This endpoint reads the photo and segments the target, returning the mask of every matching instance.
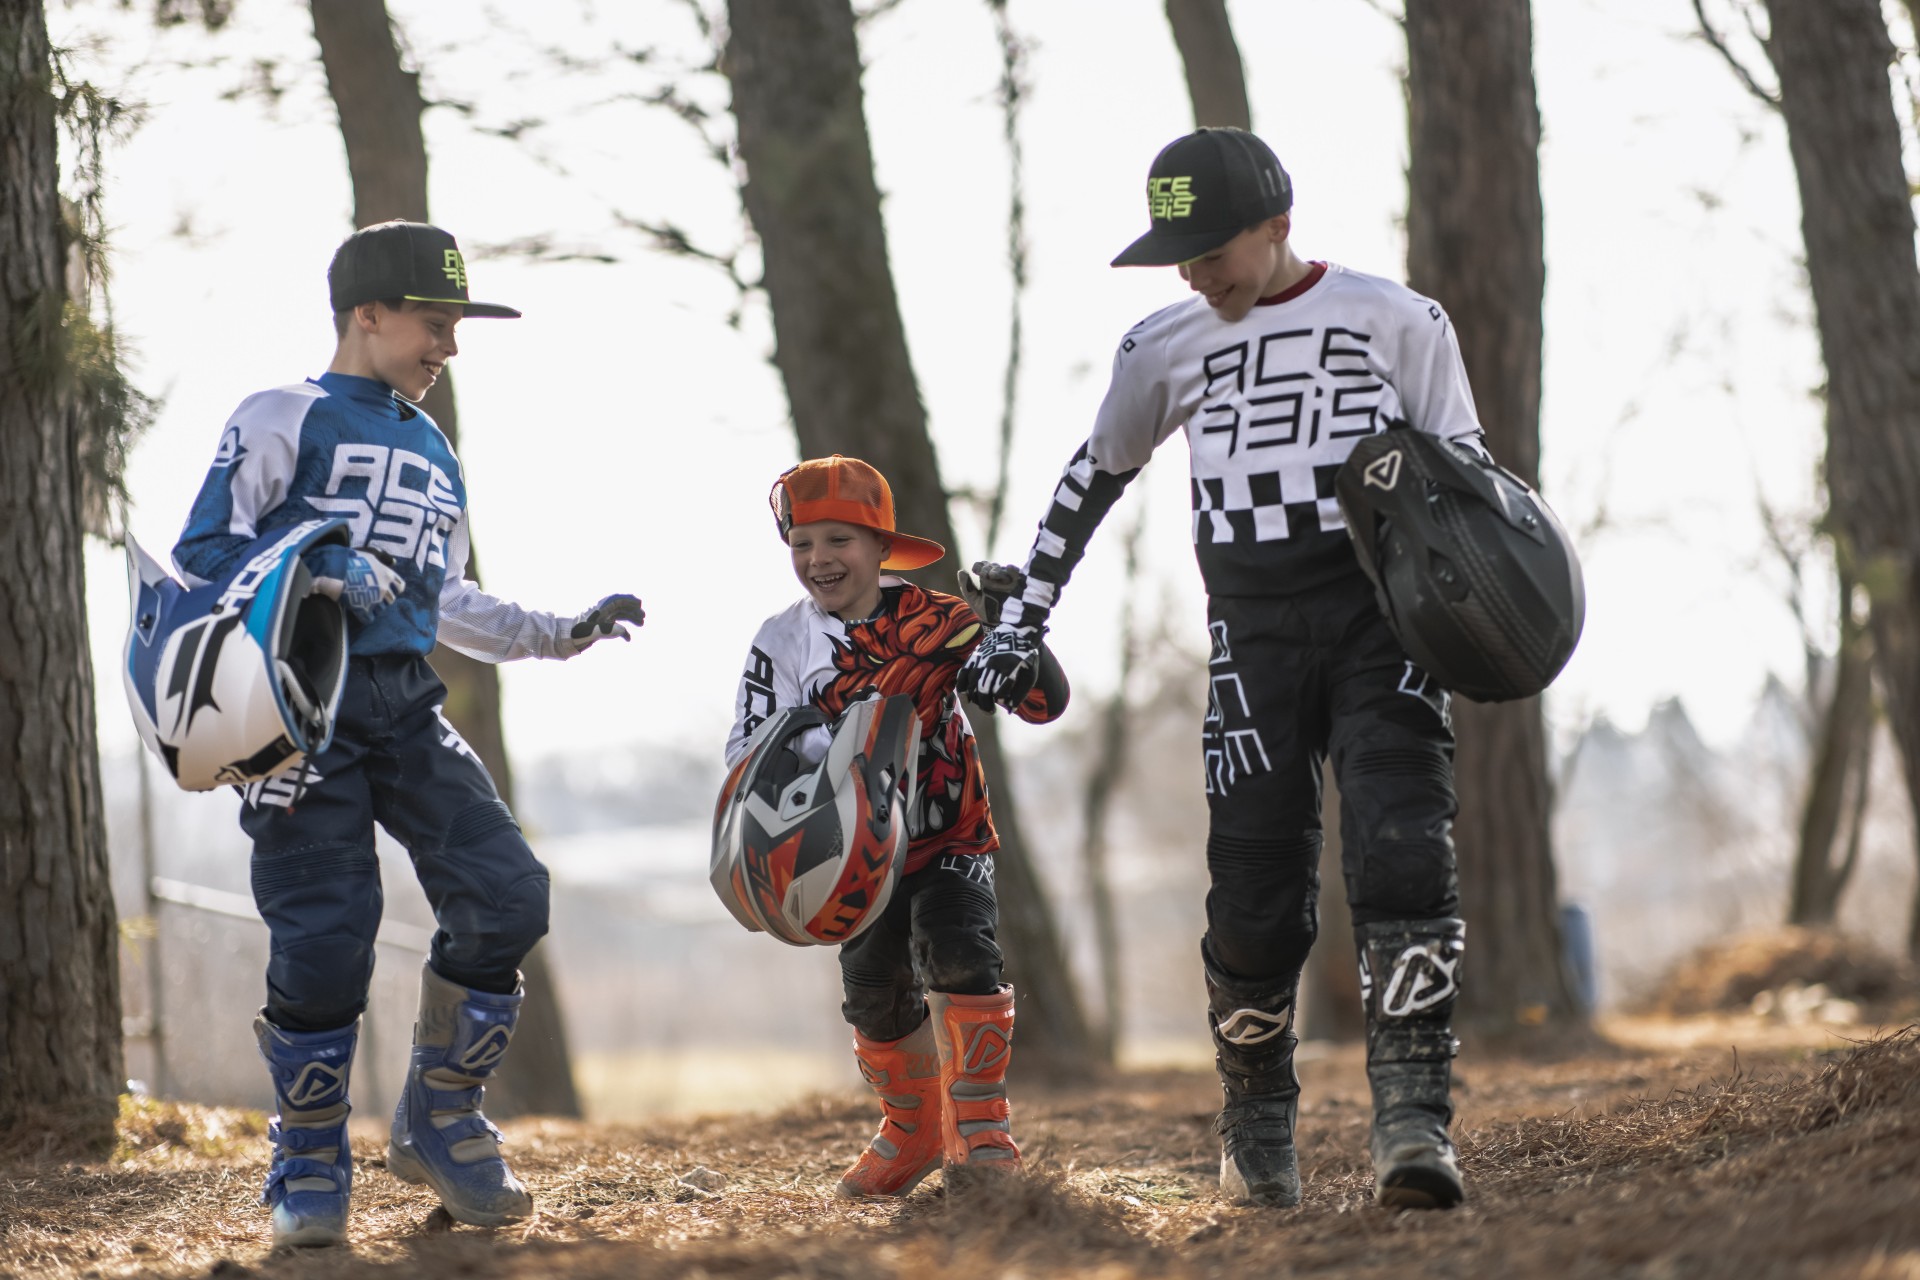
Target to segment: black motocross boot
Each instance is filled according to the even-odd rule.
[[[1448,1127],[1453,1115],[1450,1097],[1450,1063],[1458,1048],[1450,1027],[1464,946],[1464,922],[1456,918],[1362,924],[1355,927],[1367,1028],[1367,1067],[1374,1107],[1370,1146],[1376,1181],[1376,1204],[1394,1208],[1451,1208],[1464,1200],[1464,1188]]]
[[[1215,1126],[1222,1137],[1221,1190],[1231,1201],[1269,1207],[1292,1207],[1300,1202],[1300,1184],[1294,1140],[1299,1088],[1293,1060],[1297,1041],[1292,1022],[1299,975],[1288,981],[1252,984],[1229,978],[1219,970],[1202,947],[1209,1001],[1209,1024],[1216,1051],[1216,1066],[1223,1086],[1224,1104]]]

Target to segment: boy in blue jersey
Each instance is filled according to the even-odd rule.
[[[320,516],[347,520],[352,546],[329,545],[306,553],[318,589],[339,599],[349,615],[349,670],[331,744],[297,771],[245,786],[241,824],[254,843],[251,874],[256,904],[271,933],[266,1002],[254,1027],[276,1091],[272,1165],[264,1192],[276,1246],[336,1244],[344,1239],[350,1201],[348,1073],[369,985],[383,900],[373,834],[376,820],[406,846],[436,918],[405,1087],[393,1122],[387,1168],[405,1181],[430,1183],[453,1219],[487,1227],[527,1217],[532,1198],[500,1156],[501,1136],[480,1110],[482,1085],[505,1057],[523,999],[517,966],[547,929],[548,879],[477,757],[442,714],[446,691],[426,660],[436,640],[481,661],[571,657],[645,619],[638,598],[617,594],[568,619],[489,597],[464,576],[469,551],[465,478],[447,439],[417,405],[457,350],[455,328],[464,317],[517,318],[519,311],[469,299],[464,261],[451,234],[423,223],[388,222],[358,231],[339,246],[328,272],[338,349],[322,377],[249,396],[231,417],[172,559],[192,586],[220,577],[259,535]]]

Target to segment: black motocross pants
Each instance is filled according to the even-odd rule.
[[[997,904],[993,884],[994,861],[987,854],[937,855],[928,865],[902,877],[879,920],[840,948],[844,1019],[867,1038],[887,1043],[912,1033],[926,1017],[925,994],[930,991],[972,995],[991,995],[1000,987],[1003,956],[996,942]]]
[[[1210,818],[1207,952],[1223,974],[1249,983],[1297,979],[1316,934],[1323,764],[1330,755],[1341,798],[1342,871],[1355,925],[1454,916],[1460,903],[1451,828],[1456,809],[1449,695],[1407,658],[1380,613],[1369,584],[1357,571],[1348,579],[1287,598],[1215,597],[1210,602],[1209,702],[1203,737]]]

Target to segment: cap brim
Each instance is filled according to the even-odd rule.
[[[945,548],[937,542],[899,533],[880,530],[881,536],[887,538],[891,544],[890,554],[879,566],[885,570],[905,571],[921,568],[936,562],[946,554]]]
[[[490,304],[455,298],[434,298],[411,295],[402,295],[406,301],[452,305],[462,307],[462,318],[521,318],[522,314],[519,310],[499,304]]]
[[[1208,253],[1234,239],[1243,228],[1202,231],[1169,234],[1156,228],[1136,240],[1111,261],[1112,266],[1153,266],[1176,265]]]

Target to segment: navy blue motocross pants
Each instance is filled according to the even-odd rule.
[[[296,778],[292,772],[246,786],[241,825],[254,842],[250,876],[257,906],[270,931],[266,1014],[285,1030],[322,1031],[349,1025],[365,1008],[384,901],[373,834],[376,821],[407,849],[438,924],[431,945],[430,966],[441,976],[464,987],[504,994],[515,990],[519,964],[548,928],[548,873],[532,852],[477,756],[441,714],[447,691],[425,659],[408,654],[351,658],[333,741],[308,763],[306,790],[293,802]]]
[[[1224,977],[1252,983],[1290,983],[1298,977],[1317,932],[1323,764],[1330,753],[1341,800],[1342,870],[1354,924],[1449,917],[1459,911],[1458,882],[1451,828],[1456,811],[1449,695],[1407,658],[1379,612],[1370,583],[1357,571],[1340,581],[1289,597],[1210,599],[1209,705],[1203,733],[1210,814],[1207,954]]]

